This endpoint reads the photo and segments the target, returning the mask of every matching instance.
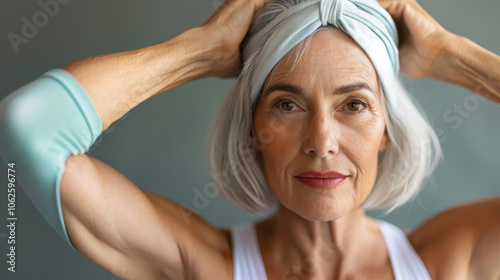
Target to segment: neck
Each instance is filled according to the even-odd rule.
[[[272,217],[258,224],[257,229],[262,254],[264,261],[274,267],[280,266],[280,274],[298,274],[297,269],[315,279],[336,277],[348,270],[354,270],[353,266],[362,265],[363,261],[374,263],[368,253],[368,248],[373,248],[373,244],[380,240],[380,233],[376,222],[366,216],[363,209],[357,208],[337,220],[329,221],[311,221],[303,218],[285,207],[281,204],[276,214]]]

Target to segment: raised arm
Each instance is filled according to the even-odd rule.
[[[500,56],[497,55],[483,48],[467,38],[450,34],[442,53],[436,61],[433,71],[429,76],[437,79],[443,81],[458,85],[468,89],[472,92],[489,99],[500,104]]]
[[[209,76],[227,77],[235,75],[240,64],[239,45],[250,25],[254,13],[265,5],[265,0],[228,0],[204,25],[189,30],[163,43],[135,50],[87,58],[60,69],[51,70],[31,83],[18,89],[0,102],[0,155],[7,162],[16,162],[16,168],[22,176],[18,181],[43,216],[70,245],[103,269],[123,279],[227,279],[231,278],[229,244],[226,237],[203,220],[174,202],[141,189],[108,165],[84,154],[102,132],[128,111],[150,97],[196,79]]]
[[[389,12],[397,24],[400,41],[400,55],[401,67],[400,74],[405,77],[413,79],[426,78],[431,78],[461,86],[473,92],[500,104],[500,57],[476,44],[468,39],[449,32],[440,25],[414,0],[379,0],[380,4]]]
[[[163,43],[139,49],[110,54],[87,58],[68,65],[63,68],[74,76],[85,90],[97,110],[105,130],[115,121],[142,102],[155,95],[164,92],[193,80],[209,76],[226,77],[235,77],[241,62],[240,59],[239,46],[250,26],[254,13],[265,5],[266,0],[228,0],[203,26],[191,29]]]
[[[476,44],[469,39],[452,34],[439,25],[415,0],[379,0],[380,4],[390,13],[397,25],[400,38],[400,50],[401,74],[406,77],[414,79],[423,78],[432,78],[464,87],[475,93],[494,101],[500,104],[500,57]],[[430,265],[435,267],[436,278],[442,275],[453,275],[450,271],[462,273],[469,279],[497,279],[500,274],[499,260],[500,256],[500,197],[493,197],[449,209],[432,218],[414,233],[413,244],[420,248],[427,259],[434,260]],[[430,249],[424,250],[425,245]]]
[[[80,83],[91,100],[99,115],[103,125],[103,131],[134,107],[153,96],[179,86],[190,81],[205,77],[210,76],[218,47],[212,40],[205,27],[197,27],[189,30],[169,40],[159,44],[138,49],[86,58],[63,67],[67,71]]]

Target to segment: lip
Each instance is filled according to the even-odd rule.
[[[325,173],[318,172],[314,172],[306,172],[295,176],[297,179],[306,185],[313,188],[326,189],[334,188],[338,186],[348,178],[349,176],[336,172],[330,171],[332,172],[323,172]]]

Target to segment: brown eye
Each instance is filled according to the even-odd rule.
[[[279,104],[280,109],[284,110],[285,111],[289,111],[293,110],[294,106],[294,102],[284,101]]]
[[[358,101],[352,101],[347,104],[346,107],[349,111],[355,112],[360,110],[363,109],[364,104],[362,102]]]

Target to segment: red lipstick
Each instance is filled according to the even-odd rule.
[[[349,176],[336,172],[330,171],[332,172],[323,172],[325,173],[311,171],[300,174],[295,177],[303,183],[313,188],[328,189],[336,187],[348,178]]]

